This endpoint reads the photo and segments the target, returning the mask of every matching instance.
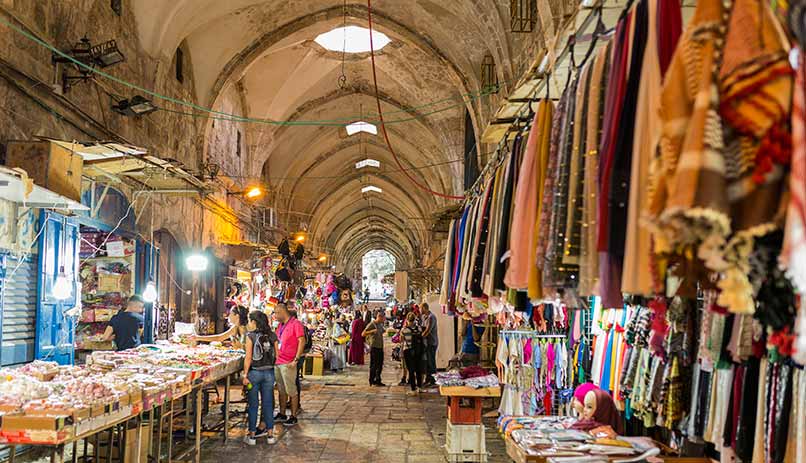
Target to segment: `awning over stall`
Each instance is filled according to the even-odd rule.
[[[32,208],[50,208],[64,210],[87,210],[88,208],[80,203],[33,183],[33,180],[29,178],[25,172],[21,170],[0,166],[0,198]]]
[[[152,190],[157,193],[179,195],[192,195],[205,192],[208,188],[206,182],[196,176],[180,162],[173,159],[157,157],[149,154],[145,148],[114,142],[76,142],[42,138],[80,155],[84,160],[84,175],[94,179],[103,177],[120,180],[128,179],[138,183],[146,190]]]

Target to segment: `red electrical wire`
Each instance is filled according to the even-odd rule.
[[[381,101],[379,96],[374,49],[372,34],[373,29],[372,22],[372,13],[371,0],[367,0],[368,12],[368,23],[371,53],[372,72],[378,111],[378,116],[382,132],[387,146],[392,156],[398,167],[412,183],[422,190],[436,196],[452,200],[465,200],[464,196],[449,195],[435,191],[417,181],[403,166],[392,146],[385,126],[383,114],[381,107]]]

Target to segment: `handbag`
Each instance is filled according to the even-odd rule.
[[[399,344],[401,341],[401,337],[400,332],[397,332],[391,339],[392,343]]]
[[[347,344],[348,341],[349,343],[350,337],[348,334],[344,334],[344,335],[337,337],[335,340],[337,344],[342,345]]]

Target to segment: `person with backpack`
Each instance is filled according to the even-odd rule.
[[[417,318],[413,312],[409,312],[406,317],[403,328],[400,330],[403,349],[403,356],[408,374],[408,382],[412,391],[407,392],[407,395],[417,395],[422,385],[422,381],[424,346],[422,331],[419,325]]]
[[[267,316],[259,310],[254,310],[249,313],[248,331],[246,338],[243,378],[243,383],[247,390],[248,412],[248,433],[243,440],[249,445],[255,445],[257,438],[266,436],[268,444],[276,444],[276,439],[273,434],[273,423],[275,371],[276,356],[279,349],[277,336],[272,330]],[[258,427],[258,420],[259,404],[262,412],[262,426]]]

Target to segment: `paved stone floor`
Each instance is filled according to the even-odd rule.
[[[303,385],[302,402],[303,411],[296,426],[286,429],[279,425],[274,428],[279,432],[278,444],[270,446],[263,440],[252,448],[240,441],[245,431],[239,427],[231,431],[231,440],[225,445],[218,439],[208,440],[203,444],[202,462],[222,462],[235,459],[239,462],[381,462],[388,463],[443,462],[447,461],[444,451],[446,420],[446,402],[436,391],[415,397],[405,396],[407,388],[396,386],[400,378],[399,363],[387,359],[382,379],[390,387],[380,388],[367,386],[368,365],[351,367],[338,374],[306,378]],[[495,431],[494,418],[485,419],[488,457],[490,463],[508,461],[502,439]],[[489,400],[485,405],[491,407]]]

